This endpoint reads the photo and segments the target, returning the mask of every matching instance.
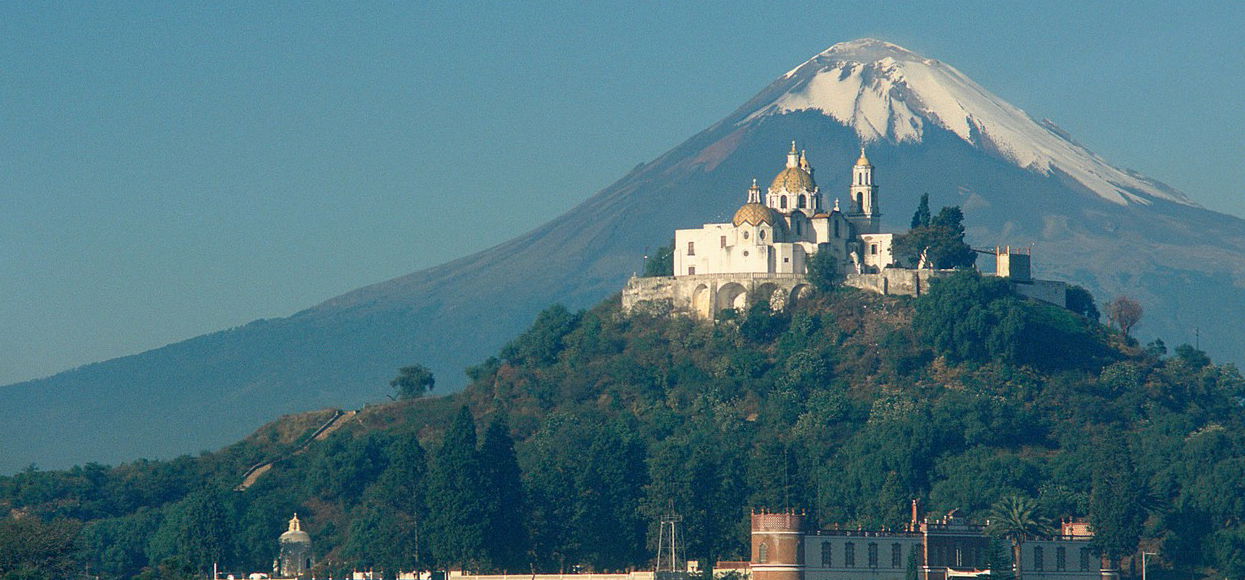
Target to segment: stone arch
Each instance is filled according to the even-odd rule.
[[[783,309],[786,303],[785,292],[779,289],[777,285],[773,283],[765,283],[758,286],[754,292],[754,302],[762,300],[768,301],[772,310],[779,311]]]
[[[708,286],[704,284],[699,284],[692,293],[692,308],[694,317],[707,320],[712,319],[713,313],[711,310],[712,303],[711,296]]]
[[[743,286],[734,282],[730,282],[718,288],[716,310],[735,309],[742,311],[747,309],[747,291]]]
[[[806,300],[810,297],[813,288],[808,284],[798,284],[793,287],[789,294],[788,303],[787,301],[788,306],[794,306]]]

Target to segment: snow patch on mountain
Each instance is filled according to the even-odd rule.
[[[785,74],[776,84],[786,85],[779,96],[744,119],[743,123],[762,116],[805,110],[817,110],[855,130],[862,141],[921,142],[927,124],[950,131],[972,145],[999,156],[1023,168],[1046,175],[1062,173],[1104,199],[1122,205],[1133,203],[1147,205],[1155,198],[1196,207],[1185,195],[1144,177],[1117,168],[1071,139],[1067,133],[1048,121],[1037,123],[1024,111],[1004,101],[946,63],[924,57],[893,44],[870,38],[837,44]]]

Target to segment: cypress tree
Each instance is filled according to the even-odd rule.
[[[506,416],[501,414],[491,423],[486,431],[480,452],[482,473],[487,495],[487,521],[485,550],[493,568],[510,571],[522,569],[529,549],[528,536],[525,527],[526,504],[522,488],[521,473],[517,460]]]
[[[929,197],[928,193],[923,193],[920,199],[918,207],[912,218],[910,225],[910,229],[929,226],[931,221],[931,214],[929,204]]]
[[[446,434],[429,475],[428,503],[431,507],[428,520],[428,538],[433,557],[439,565],[467,569],[476,569],[485,564],[485,547],[487,492],[484,485],[480,460],[476,447],[476,426],[470,410],[463,406]]]

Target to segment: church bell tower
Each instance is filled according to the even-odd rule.
[[[856,226],[857,234],[873,234],[879,232],[881,214],[879,210],[877,196],[877,186],[874,181],[873,167],[866,155],[862,145],[860,156],[853,168],[850,191],[851,207],[846,218]]]

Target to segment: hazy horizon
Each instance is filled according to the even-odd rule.
[[[343,292],[479,251],[538,226],[728,114],[775,78],[832,44],[867,36],[880,38],[948,63],[1037,119],[1049,118],[1107,161],[1169,184],[1210,209],[1245,217],[1240,127],[1245,126],[1245,55],[1234,27],[1245,19],[1240,5],[1207,12],[1194,6],[1124,3],[1043,7],[1024,4],[904,9],[867,3],[784,12],[760,3],[717,13],[700,5],[628,4],[619,6],[537,3],[490,10],[456,4],[384,5],[0,5],[5,103],[0,224],[3,319],[17,329],[1,342],[0,385],[21,381],[264,318],[285,316]]]

